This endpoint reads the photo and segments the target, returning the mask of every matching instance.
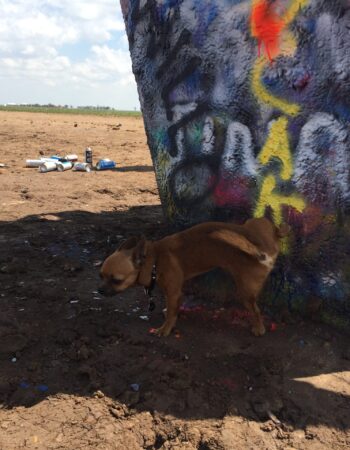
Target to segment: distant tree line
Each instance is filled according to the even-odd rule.
[[[70,105],[57,105],[50,103],[46,104],[32,103],[34,104],[26,103],[24,104],[12,104],[2,105],[5,106],[11,106],[24,107],[35,108],[39,108],[72,109],[77,109],[94,110],[115,111],[117,110],[108,106],[93,106],[89,105],[85,106],[77,106],[77,107]]]

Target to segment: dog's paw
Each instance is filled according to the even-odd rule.
[[[252,327],[252,333],[256,336],[263,336],[265,334],[266,330],[264,325],[262,324],[257,324]]]

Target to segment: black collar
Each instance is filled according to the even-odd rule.
[[[156,275],[157,277],[156,270],[156,265],[154,264],[152,268],[151,279],[150,285],[147,288],[145,285],[144,289],[145,295],[149,297],[149,311],[153,311],[155,308],[155,304],[153,300],[153,296],[152,293],[156,283]]]

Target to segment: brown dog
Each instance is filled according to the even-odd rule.
[[[257,336],[265,334],[265,329],[257,302],[258,296],[266,280],[274,265],[280,249],[279,240],[289,233],[289,225],[283,225],[278,228],[266,218],[249,219],[244,225],[235,225],[230,223],[212,222],[204,223],[156,241],[148,241],[143,238],[130,238],[121,245],[118,250],[106,259],[102,266],[100,275],[104,282],[98,291],[104,295],[113,295],[137,284],[146,287],[151,286],[152,272],[156,267],[156,281],[166,297],[166,320],[156,333],[161,336],[168,336],[175,325],[181,302],[182,288],[185,281],[214,268],[221,268],[233,277],[237,290],[237,296],[252,315],[252,332]]]

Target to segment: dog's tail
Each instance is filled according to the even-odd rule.
[[[264,261],[266,259],[267,255],[259,250],[256,246],[243,236],[233,231],[224,229],[222,230],[218,230],[210,233],[210,237],[220,241],[236,248],[260,261]]]

